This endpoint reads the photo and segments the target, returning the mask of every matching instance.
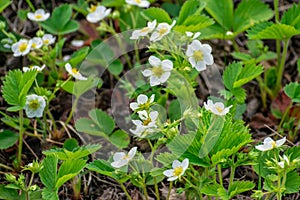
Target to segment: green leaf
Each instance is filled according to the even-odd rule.
[[[236,181],[234,182],[233,182],[231,186],[230,186],[228,190],[229,198],[231,198],[238,194],[251,190],[255,187],[255,184],[253,182],[249,181]]]
[[[149,21],[157,20],[158,23],[165,22],[169,24],[173,23],[168,13],[164,10],[160,8],[154,7],[152,7],[147,9],[143,11],[142,12],[142,16]]]
[[[298,4],[293,4],[293,6],[284,12],[282,17],[281,19],[281,23],[293,26],[298,30],[300,29],[300,5]]]
[[[237,59],[244,61],[248,61],[252,59],[253,59],[252,56],[246,53],[238,52],[234,52],[232,53],[231,53],[234,58]]]
[[[205,8],[208,13],[227,31],[229,31],[230,30],[233,23],[233,1],[231,0],[205,0],[206,4],[207,4]]]
[[[93,145],[88,145],[75,148],[71,151],[66,149],[60,148],[48,150],[43,152],[46,156],[55,155],[58,159],[63,160],[73,159],[74,160],[83,158],[97,151],[101,148],[101,145],[95,144]]]
[[[55,187],[57,176],[57,168],[58,160],[56,156],[54,155],[49,155],[44,159],[42,163],[43,167],[40,172],[39,175],[42,182],[46,187],[54,189]]]
[[[239,75],[237,79],[237,81],[235,81],[233,87],[235,88],[240,87],[257,77],[263,72],[263,67],[261,65],[255,66],[255,64],[246,64],[243,68]]]
[[[1,0],[0,3],[0,13],[12,3],[12,1],[10,0]]]
[[[76,66],[78,65],[85,59],[89,52],[90,48],[88,47],[84,47],[80,49],[81,50],[76,51],[72,54],[70,58],[67,62],[71,64],[71,66]]]
[[[3,150],[1,149],[6,149],[14,145],[18,139],[18,135],[15,133],[9,130],[5,130],[0,132],[0,149]]]
[[[123,65],[119,59],[114,61],[108,66],[108,68],[109,72],[113,74],[113,75],[117,75],[118,76],[123,70]]]
[[[249,39],[269,39],[286,40],[291,38],[296,35],[298,35],[300,34],[300,30],[297,30],[292,26],[284,24],[273,24],[269,22],[264,22],[258,24],[248,31],[248,35]]]
[[[287,96],[291,98],[293,102],[299,103],[300,101],[300,84],[295,82],[291,82],[293,83],[290,83],[284,87],[284,91]]]
[[[66,182],[77,175],[78,175],[81,170],[85,167],[86,163],[86,161],[82,159],[70,159],[63,162],[63,163],[60,167],[59,172],[58,170],[57,181],[55,187],[55,188],[59,188],[60,187]]]
[[[218,189],[222,187],[221,185],[217,184],[206,184],[208,185],[204,185],[201,189],[201,193],[205,194],[209,196],[218,196]]]
[[[173,100],[170,102],[169,109],[169,117],[171,122],[175,121],[181,118],[181,109],[180,104],[178,100]]]
[[[59,200],[58,194],[56,193],[58,193],[57,189],[47,188],[47,187],[43,189],[42,194],[43,199],[52,200]]]
[[[185,20],[182,25],[176,25],[174,28],[174,30],[179,32],[184,33],[187,31],[193,32],[197,32],[213,24],[214,22],[212,19],[206,16],[198,15],[191,15],[193,16],[188,16]]]
[[[232,63],[226,67],[224,72],[223,74],[223,78],[224,84],[227,89],[232,90],[234,85],[234,83],[237,79],[238,75],[241,73],[242,69],[242,65],[243,64],[234,62],[235,63]]]
[[[34,81],[37,73],[35,70],[31,70],[23,74],[20,70],[10,70],[6,76],[5,77],[3,86],[2,90],[3,96],[6,102],[10,105],[15,106],[13,109],[9,109],[15,111],[19,110],[25,106],[26,96]]]
[[[212,154],[211,160],[214,165],[221,163],[223,163],[227,161],[228,161],[228,157],[232,155],[238,151],[240,147],[233,147],[230,149],[223,149],[219,151],[213,155]]]
[[[64,142],[63,148],[69,151],[72,151],[79,147],[78,142],[76,139],[72,138],[68,139]]]
[[[67,4],[64,4],[60,6],[56,8],[55,8],[50,18],[46,21],[42,23],[41,22],[42,27],[46,29],[49,32],[53,34],[61,35],[69,33],[76,31],[79,27],[79,23],[74,20],[71,20],[72,10],[72,6]]]
[[[266,21],[272,18],[273,14],[273,11],[265,4],[262,1],[258,0],[243,0],[240,4],[239,2],[237,9],[235,10],[234,17],[233,29],[235,33],[240,33],[246,30],[255,24],[259,22]]]
[[[98,136],[104,137],[108,139],[108,137],[103,131],[93,120],[86,118],[81,118],[77,120],[75,124],[75,127],[77,131],[82,132],[93,135]]]
[[[89,110],[89,115],[93,122],[97,124],[97,125],[102,131],[108,135],[111,134],[115,127],[115,124],[113,119],[107,114],[103,111],[99,109],[94,109],[90,111]]]
[[[237,87],[239,88],[234,88],[232,91],[232,93],[235,98],[237,102],[237,103],[241,104],[245,102],[246,96],[246,90],[241,87]]]
[[[286,190],[283,192],[286,194],[290,194],[299,192],[300,188],[300,178],[299,174],[295,171],[292,171],[287,174],[285,185]]]
[[[121,149],[128,147],[128,146],[130,143],[130,137],[127,133],[122,130],[118,130],[114,132],[109,136],[109,140],[112,144]]]
[[[111,166],[111,164],[110,163],[104,160],[95,160],[94,162],[90,163],[86,166],[86,168],[92,171],[94,171],[103,175],[106,175],[111,177],[113,172],[116,170]]]
[[[18,193],[18,191],[14,189],[6,188],[5,185],[0,185],[0,199],[15,200],[19,200],[21,198]],[[25,196],[23,195],[22,195],[23,197]]]
[[[182,5],[177,22],[178,25],[183,24],[184,21],[190,16],[196,14],[198,14],[201,10],[199,10],[199,6],[200,8],[204,8],[205,4],[204,2],[201,2],[197,0],[188,0]]]
[[[155,159],[159,162],[163,164],[165,166],[169,166],[174,160],[178,159],[178,155],[177,157],[176,155],[166,152],[162,153],[159,153],[161,154],[157,155]]]
[[[161,7],[173,17],[177,17],[179,14],[180,9],[180,5],[175,4],[166,2],[167,3],[163,3]]]

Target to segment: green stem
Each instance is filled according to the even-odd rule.
[[[4,168],[9,170],[14,171],[14,169],[6,165],[0,163],[0,168]]]
[[[33,11],[35,11],[35,9],[33,5],[30,0],[26,0],[26,1],[28,5],[31,9]]]
[[[236,52],[239,52],[239,48],[234,38],[232,39],[231,39],[233,47]]]
[[[279,23],[279,0],[275,0],[273,1],[274,5],[275,17],[275,22],[278,23]],[[280,40],[276,40],[276,45],[277,61],[279,65],[281,59],[280,56]]]
[[[143,183],[143,187],[141,188],[143,188],[143,192],[146,200],[148,200],[148,194],[147,189],[145,183]]]
[[[217,165],[218,170],[219,182],[221,186],[223,186],[222,173],[221,169],[221,165],[219,165],[221,164]]]
[[[283,51],[280,64],[277,70],[277,74],[276,87],[276,91],[275,89],[276,94],[278,93],[281,87],[281,83],[284,70],[284,66],[287,53],[289,40],[285,40],[284,43],[283,47]]]
[[[154,181],[154,185],[155,189],[156,197],[157,200],[160,200],[160,196],[157,182],[156,177],[153,177]]]
[[[74,112],[77,106],[79,98],[77,97],[76,97],[72,106],[71,110],[67,119],[65,123],[67,126],[68,124],[72,118]]]
[[[173,182],[171,180],[169,187],[167,198],[167,200],[171,199],[170,198],[171,191],[173,186]]]
[[[24,121],[23,116],[23,110],[20,110],[19,113],[19,140],[18,153],[17,162],[18,160],[18,165],[20,166],[22,158],[22,154],[23,138],[23,119]]]
[[[280,124],[279,124],[277,129],[278,131],[278,133],[281,128],[287,116],[288,115],[291,108],[293,104],[292,100],[286,109],[281,119]]]
[[[123,183],[119,182],[120,185],[128,199],[128,200],[132,200],[132,199],[127,190]]]
[[[261,93],[261,97],[263,108],[266,109],[267,107],[266,98],[266,94],[265,85],[261,77],[258,77],[256,78],[259,84],[260,91]]]

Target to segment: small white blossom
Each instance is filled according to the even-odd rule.
[[[152,94],[149,99],[146,95],[142,94],[140,94],[137,98],[137,102],[134,102],[130,103],[130,108],[134,111],[138,110],[142,110],[149,107],[154,100],[155,96],[156,95]]]
[[[231,36],[235,34],[232,33],[234,32],[228,31],[226,33],[227,36]]]
[[[255,148],[261,151],[266,151],[282,146],[286,141],[286,137],[283,138],[279,140],[275,141],[272,138],[268,137],[266,138],[265,138],[262,145],[259,145],[255,146]]]
[[[76,47],[80,47],[84,45],[84,41],[82,40],[72,40],[71,43],[72,46]]]
[[[47,20],[50,16],[50,13],[46,13],[45,10],[41,9],[39,9],[34,12],[35,13],[29,12],[27,15],[27,16],[30,20],[39,22]]]
[[[39,37],[35,37],[31,39],[32,44],[31,47],[32,50],[41,48],[43,44],[43,40]]]
[[[25,109],[26,114],[28,118],[32,118],[37,117],[37,118],[42,117],[44,109],[46,105],[45,99],[41,96],[39,96],[35,94],[31,94],[31,95],[26,96],[26,101],[24,109]]]
[[[32,41],[30,39],[29,41],[26,39],[21,39],[16,43],[14,43],[11,47],[12,51],[14,52],[14,56],[23,56],[29,53],[32,45]]]
[[[214,114],[221,116],[223,116],[227,114],[232,106],[232,105],[228,107],[225,107],[223,103],[221,102],[219,102],[213,103],[212,100],[208,100],[207,103],[205,101],[204,105],[205,109],[212,112]]]
[[[284,168],[286,166],[284,165],[289,166],[290,164],[289,158],[285,155],[283,155],[283,160],[282,158],[283,161],[278,162],[278,165],[282,168]]]
[[[43,44],[46,45],[50,45],[54,43],[55,43],[56,38],[52,35],[50,34],[45,34],[42,38]]]
[[[141,29],[133,31],[131,36],[130,39],[135,40],[139,39],[139,37],[143,37],[147,35],[148,34],[153,31],[157,23],[157,21],[155,20],[151,22],[149,22],[147,23],[147,27],[145,27]]]
[[[168,181],[173,181],[181,177],[185,172],[188,167],[189,163],[189,161],[187,158],[183,160],[182,163],[180,161],[176,160],[173,161],[172,166],[173,169],[166,170],[162,173],[169,178],[166,180]]]
[[[65,66],[66,71],[72,76],[76,79],[81,80],[87,80],[87,78],[81,75],[77,69],[76,68],[72,68],[72,66],[68,63],[66,63]]]
[[[96,23],[103,19],[109,15],[111,11],[111,9],[107,9],[107,8],[103,6],[99,6],[91,5],[91,7],[89,9],[89,13],[86,18],[87,20],[88,21],[92,23]]]
[[[135,5],[141,7],[149,7],[150,6],[150,2],[146,0],[126,0],[126,3],[131,5]]]
[[[212,65],[214,62],[213,57],[211,53],[212,49],[209,44],[200,44],[202,43],[198,40],[193,40],[191,44],[187,47],[186,55],[193,68],[196,68],[199,72],[204,70],[206,69],[206,65]]]
[[[194,39],[198,38],[199,37],[201,33],[199,32],[194,33],[192,32],[186,32],[187,37]]]
[[[159,113],[156,111],[151,111],[148,116],[148,114],[147,111],[143,110],[144,111],[138,111],[139,116],[141,120],[132,120],[133,124],[137,125],[135,130],[130,129],[131,132],[135,135],[139,137],[142,137],[150,133],[153,133],[157,127],[156,123],[158,116]]]
[[[155,42],[161,40],[164,36],[168,35],[173,27],[175,26],[176,22],[175,20],[174,20],[171,25],[170,25],[166,23],[159,23],[157,27],[153,33],[152,34],[150,38],[150,41],[154,41]]]
[[[123,152],[118,152],[114,154],[113,159],[114,161],[110,164],[115,168],[120,168],[128,164],[134,157],[136,153],[137,149],[137,147],[133,147],[128,153],[129,154],[127,154]]]
[[[40,72],[41,71],[46,67],[45,63],[42,67],[37,66],[33,66],[25,67],[22,68],[23,72],[26,72],[32,70],[36,70]]]
[[[147,69],[142,72],[142,74],[146,77],[150,77],[150,84],[151,86],[155,86],[163,83],[167,81],[171,73],[171,71],[173,68],[173,63],[169,60],[164,60],[162,61],[158,58],[154,56],[150,56],[149,61],[149,62],[152,67],[151,69]]]

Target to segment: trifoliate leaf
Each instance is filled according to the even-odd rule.
[[[300,5],[294,4],[292,7],[285,11],[281,19],[281,23],[293,26],[298,30],[300,29]]]
[[[254,188],[255,186],[255,184],[253,182],[249,181],[235,181],[235,183],[234,181],[230,187],[229,186],[228,193],[230,197],[231,198],[238,194],[248,191]]]
[[[297,103],[300,102],[300,84],[295,82],[291,83],[290,83],[284,87],[284,91],[286,95],[292,99],[292,101]]]
[[[300,34],[300,30],[296,30],[295,27],[289,25],[283,24],[274,24],[270,22],[265,22],[258,24],[248,31],[248,37],[251,39],[269,39],[286,40],[291,38],[296,35],[298,35]]]
[[[235,33],[240,33],[246,30],[250,27],[257,23],[262,21],[266,21],[272,18],[273,14],[273,11],[265,4],[262,1],[258,0],[243,0],[240,4],[239,2],[237,9],[235,10],[234,17],[233,29]]]
[[[188,17],[191,16],[195,14],[195,16],[199,14],[201,10],[205,7],[205,3],[201,1],[201,2],[197,0],[188,0],[182,5],[177,22],[179,25],[183,24]]]

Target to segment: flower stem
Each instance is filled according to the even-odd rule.
[[[281,83],[284,70],[284,66],[286,58],[288,47],[289,40],[285,40],[284,43],[283,47],[283,51],[280,63],[279,67],[278,65],[277,74],[276,86],[275,90],[276,94],[278,93],[281,88]]]
[[[173,186],[173,182],[171,180],[169,187],[167,198],[167,200],[171,199],[170,198],[171,191]]]
[[[28,5],[31,9],[33,11],[35,11],[35,9],[33,5],[30,0],[26,0],[26,1]]]
[[[145,184],[144,182],[142,189],[143,187],[143,192],[145,196],[145,199],[148,200],[148,194],[147,189]]]
[[[24,121],[23,116],[23,110],[19,110],[19,140],[18,153],[17,162],[18,160],[18,165],[20,166],[22,158],[22,154],[23,138],[23,119]]]
[[[154,181],[154,185],[155,189],[156,197],[157,200],[160,200],[160,196],[157,182],[156,177],[153,177]]]
[[[219,182],[221,186],[223,186],[222,173],[221,169],[221,165],[219,165],[221,164],[217,165],[218,170]]]
[[[65,123],[67,126],[68,124],[72,118],[74,112],[77,106],[79,98],[77,97],[76,97],[72,106],[71,110],[67,119]]]
[[[120,185],[128,199],[128,200],[132,200],[132,199],[127,190],[123,183],[119,182]]]

